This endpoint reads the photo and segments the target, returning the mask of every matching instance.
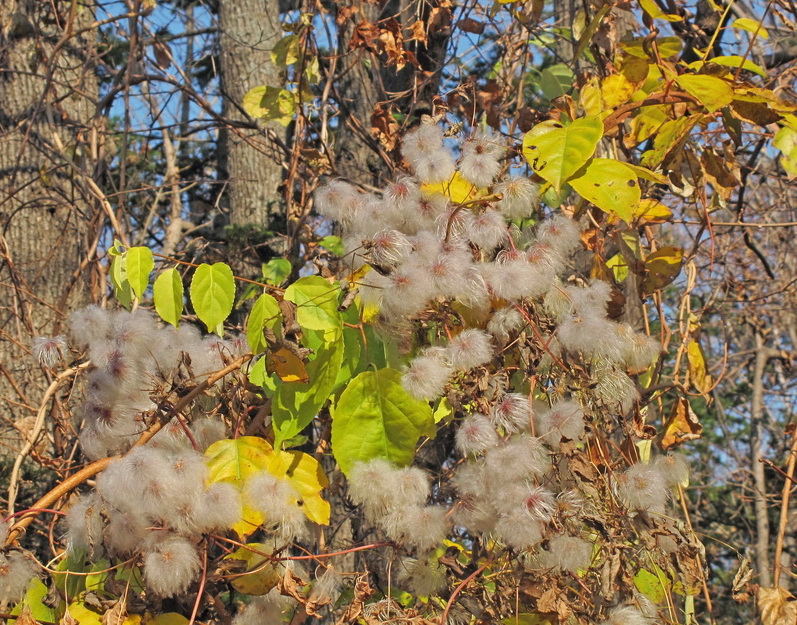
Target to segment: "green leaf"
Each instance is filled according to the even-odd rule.
[[[322,238],[319,242],[320,245],[325,248],[334,255],[341,258],[344,255],[345,251],[341,238],[338,236],[330,235]]]
[[[289,286],[285,291],[284,298],[296,304],[297,308],[297,321],[303,330],[314,330],[332,334],[337,338],[342,328],[342,319],[339,309],[340,288],[337,283],[331,284],[325,279],[319,276],[310,276],[301,278]]]
[[[663,60],[680,54],[683,47],[683,41],[678,37],[664,37],[655,39],[658,51]],[[640,37],[621,42],[621,47],[630,55],[640,58],[647,58],[651,55],[647,51],[652,49],[650,45],[646,45],[646,38]]]
[[[738,18],[730,25],[734,28],[744,30],[764,39],[769,39],[769,34],[765,27],[759,21],[749,18]]]
[[[568,66],[563,64],[556,64],[542,70],[539,85],[544,96],[549,100],[571,93],[573,89],[574,74]]]
[[[125,308],[129,309],[132,303],[133,293],[127,276],[126,261],[126,254],[122,254],[113,256],[110,275],[115,297]]]
[[[207,326],[209,331],[213,331],[231,314],[235,291],[235,284],[232,270],[227,264],[219,262],[212,265],[203,263],[195,270],[190,289],[191,300],[196,314]]]
[[[19,616],[26,607],[29,611],[29,614],[37,621],[45,621],[53,623],[58,623],[63,612],[62,603],[58,597],[56,607],[50,607],[43,602],[48,597],[48,588],[38,577],[34,577],[29,584],[23,599],[14,608],[10,613],[15,616]],[[30,619],[23,619],[22,621],[29,623]],[[17,622],[17,619],[9,619],[7,620]]]
[[[262,86],[253,88],[245,95],[242,103],[245,111],[253,118],[269,121],[275,121],[285,127],[292,121],[296,106],[296,99],[293,92],[278,87]]]
[[[564,182],[568,181],[588,160],[593,154],[603,134],[603,123],[596,115],[578,119],[564,127],[558,121],[550,120],[537,125],[526,134],[523,141],[523,154],[536,173],[549,182],[558,190]]]
[[[627,223],[631,223],[636,208],[641,198],[641,193],[637,176],[632,168],[619,161],[611,159],[596,158],[591,160],[583,170],[568,182],[576,192],[605,212],[619,217]]]
[[[275,447],[280,448],[283,442],[300,433],[316,416],[332,393],[340,370],[344,352],[342,334],[338,334],[336,340],[321,345],[314,360],[310,361],[306,366],[309,382],[279,382],[272,403],[272,423],[275,435]]]
[[[401,373],[392,369],[383,369],[378,371],[366,371],[357,376],[347,387],[332,410],[332,451],[341,469],[347,476],[354,464],[377,458],[384,458],[400,466],[409,465],[414,457],[416,445],[421,436],[434,436],[435,428],[432,410],[428,403],[417,400],[408,394],[401,384]]]
[[[149,276],[154,268],[154,261],[152,251],[147,247],[132,247],[127,252],[127,258],[126,267],[128,280],[132,289],[139,301],[142,300],[147,288],[149,281]]]
[[[179,321],[183,310],[183,297],[184,293],[182,279],[176,268],[170,268],[161,273],[156,279],[153,288],[153,294],[155,310],[164,321],[176,327],[179,325]]]
[[[291,264],[287,259],[281,258],[275,258],[262,265],[262,276],[267,283],[278,286],[288,278],[292,270]]]
[[[719,109],[730,104],[734,98],[734,92],[731,84],[717,77],[708,75],[683,75],[676,77],[675,80],[682,89],[694,97],[710,112],[714,112]]]
[[[275,334],[277,338],[281,338],[282,314],[278,303],[275,298],[268,294],[262,294],[256,302],[250,314],[247,324],[247,338],[253,353],[259,353],[265,351],[268,346],[263,333],[264,328],[268,328]]]
[[[275,44],[271,52],[271,59],[273,63],[279,67],[286,67],[295,63],[299,60],[299,35],[293,34],[283,38]]]
[[[634,583],[638,591],[654,603],[662,603],[667,597],[672,584],[671,580],[661,568],[654,564],[653,571],[642,569],[634,576]]]
[[[344,326],[342,338],[344,343],[344,347],[341,365],[333,389],[335,391],[345,384],[357,374],[364,370],[368,364],[361,356],[361,349],[362,335],[360,328]],[[344,318],[349,324],[356,325],[359,323],[359,314],[356,308],[353,306],[348,308],[344,314]]]

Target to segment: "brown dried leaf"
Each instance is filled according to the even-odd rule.
[[[421,20],[417,20],[412,24],[411,29],[412,34],[411,39],[421,42],[425,46],[427,42],[427,32],[425,23]]]
[[[795,625],[797,622],[797,602],[794,597],[785,589],[781,587],[773,588],[768,588],[762,587],[758,589],[756,597],[759,615],[761,619],[762,625]]]
[[[392,152],[398,146],[400,126],[391,113],[390,109],[380,103],[375,107],[371,116],[371,132],[375,136],[388,152]]]
[[[663,450],[669,450],[686,442],[701,438],[703,427],[699,422],[697,415],[695,414],[686,398],[680,397],[675,404],[671,413],[664,427],[664,434],[661,443]]]
[[[738,569],[734,577],[732,585],[732,596],[735,601],[746,603],[749,599],[748,585],[754,574],[748,558],[743,557],[741,561]]]
[[[722,198],[727,201],[741,182],[740,177],[738,164],[736,158],[731,154],[720,155],[712,147],[707,147],[701,156],[701,163],[704,174],[708,181]]]
[[[474,34],[481,34],[484,32],[485,24],[481,22],[475,20],[471,18],[467,18],[460,20],[456,23],[456,27],[462,31]]]

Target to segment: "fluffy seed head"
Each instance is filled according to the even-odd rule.
[[[515,393],[507,393],[492,407],[491,417],[495,426],[503,429],[507,432],[516,432],[529,427],[530,421],[530,410],[528,397]]]
[[[454,370],[452,366],[444,356],[436,351],[427,350],[424,354],[413,359],[402,377],[402,385],[409,394],[418,399],[430,401],[442,396],[446,385]]]
[[[524,322],[523,318],[520,312],[510,306],[499,310],[494,313],[487,325],[487,331],[501,344],[506,343],[509,339],[512,333],[516,331],[523,326]]]
[[[491,251],[506,241],[508,237],[508,230],[503,216],[495,210],[488,209],[480,214],[474,215],[469,219],[466,227],[465,236],[475,245],[485,252]]]
[[[497,479],[501,476],[521,483],[540,478],[551,469],[551,465],[548,453],[539,439],[531,436],[520,436],[501,446],[492,448],[486,453],[485,464],[487,471]]]
[[[36,574],[38,570],[37,564],[20,552],[12,552],[6,554],[0,553],[0,604],[13,604],[18,602],[23,596],[31,580]]]
[[[458,370],[467,370],[489,363],[493,356],[493,348],[489,334],[477,329],[468,329],[462,331],[451,340],[448,347],[448,357],[453,367]]]
[[[144,576],[147,586],[157,594],[167,598],[185,593],[188,588],[198,575],[200,568],[200,560],[194,546],[184,538],[172,536],[163,539],[156,543],[147,553],[144,560]]]
[[[533,548],[543,539],[543,529],[541,523],[531,519],[523,511],[517,510],[501,516],[495,526],[494,532],[501,541],[509,547],[517,551],[522,551]]]
[[[33,339],[32,351],[34,356],[39,363],[48,368],[51,368],[66,355],[68,348],[66,340],[64,336],[59,335],[55,337],[37,337]]]
[[[558,449],[562,439],[577,440],[581,438],[584,432],[585,426],[583,412],[580,405],[575,402],[561,402],[553,406],[549,411],[536,414],[535,419],[536,432],[554,449]]]
[[[514,220],[530,217],[539,206],[539,187],[527,178],[520,177],[511,179],[495,186],[494,191],[502,196],[496,207],[509,219]]]
[[[367,250],[371,263],[381,268],[388,269],[394,269],[406,259],[412,251],[412,245],[405,235],[393,229],[387,229],[379,232],[371,239],[363,242],[364,248]]]
[[[669,487],[683,486],[687,486],[689,482],[689,468],[687,463],[683,456],[679,454],[669,454],[658,457],[653,465],[661,474]]]
[[[318,189],[315,195],[315,207],[317,212],[332,220],[343,222],[350,218],[355,208],[360,202],[360,194],[354,186],[342,180],[333,180]]]
[[[663,475],[656,467],[642,463],[638,463],[628,468],[617,480],[616,493],[621,502],[630,509],[647,511],[657,514],[663,514],[671,492]]]
[[[552,569],[556,571],[564,571],[575,573],[580,569],[586,569],[590,564],[593,549],[592,544],[580,538],[563,535],[558,535],[549,539],[547,549],[542,551],[539,556],[539,560],[542,567]]]
[[[402,559],[398,567],[399,575],[399,583],[413,593],[422,597],[428,597],[434,595],[446,586],[446,577],[445,568],[436,560],[429,558],[418,559],[407,557]]]
[[[467,417],[463,420],[456,434],[456,442],[458,450],[465,456],[482,453],[498,444],[499,438],[488,417],[482,414],[475,414]]]
[[[654,625],[655,619],[647,617],[636,607],[629,605],[623,606],[617,606],[611,609],[608,614],[606,620],[601,623],[601,625]]]

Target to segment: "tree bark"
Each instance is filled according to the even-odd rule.
[[[283,175],[280,156],[274,141],[268,135],[285,138],[284,128],[272,121],[261,130],[232,127],[222,128],[220,134],[220,171],[227,185],[223,196],[230,215],[230,223],[235,226],[253,225],[265,229],[284,230],[285,217],[280,187]],[[244,96],[251,88],[264,85],[282,87],[279,69],[271,62],[271,50],[282,37],[278,0],[226,0],[219,3],[221,58],[221,79],[224,98],[223,109],[224,117],[234,123],[248,120],[241,108]]]
[[[94,121],[97,98],[97,80],[94,67],[95,31],[85,27],[93,21],[93,7],[84,2],[0,0],[0,169],[0,364],[0,415],[13,420],[32,414],[44,382],[43,371],[33,362],[29,349],[32,337],[60,333],[68,310],[88,300],[88,260],[99,222],[96,209],[97,201],[86,181],[95,175],[94,166],[101,143]]]
[[[764,374],[768,361],[777,355],[777,351],[766,347],[761,333],[755,329],[755,354],[752,383],[751,412],[751,460],[754,483],[754,508],[756,520],[756,541],[755,545],[756,565],[759,575],[759,585],[766,587],[771,587],[770,548],[770,528],[765,470],[764,464],[760,460],[763,456],[764,404]]]

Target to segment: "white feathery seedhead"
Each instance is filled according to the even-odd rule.
[[[405,235],[398,231],[393,229],[386,229],[377,233],[369,240],[362,242],[373,265],[386,269],[393,269],[397,267],[406,260],[412,251],[412,245]]]
[[[392,539],[415,548],[420,552],[428,551],[440,545],[446,536],[448,525],[446,517],[446,510],[440,506],[407,506],[394,508],[390,513],[379,519],[379,524],[388,536]]]
[[[542,567],[560,571],[575,573],[579,570],[586,569],[592,560],[593,545],[581,538],[563,535],[558,535],[549,539],[547,549],[542,551],[539,556],[539,560]]]
[[[90,305],[72,312],[67,321],[70,335],[73,345],[80,349],[84,349],[96,343],[102,343],[110,340],[113,332],[113,325],[111,313],[95,305]]]
[[[520,312],[512,307],[506,307],[496,311],[491,317],[487,325],[487,331],[501,344],[506,343],[509,339],[512,333],[520,329],[524,324],[524,320]]]
[[[654,463],[654,467],[660,472],[669,487],[673,488],[678,486],[687,487],[689,482],[689,467],[684,457],[679,454],[670,453],[662,456],[659,456]]]
[[[453,367],[458,370],[468,370],[489,363],[493,356],[494,350],[490,336],[486,333],[477,329],[468,329],[461,332],[452,338],[448,346],[448,357]]]
[[[475,414],[467,417],[462,421],[456,434],[456,440],[457,448],[463,456],[473,455],[482,453],[495,446],[499,443],[499,438],[488,417],[482,414]]]
[[[492,406],[491,417],[495,426],[503,428],[507,432],[516,432],[524,429],[528,429],[530,425],[530,413],[529,398],[524,395],[516,393],[507,393]]]
[[[52,368],[56,363],[64,358],[68,351],[68,346],[64,336],[59,335],[54,337],[37,337],[33,339],[32,351],[34,356],[38,362],[47,368]]]
[[[517,177],[494,186],[494,192],[500,195],[501,199],[497,204],[497,208],[510,220],[524,219],[531,216],[539,206],[539,187],[527,178]]]
[[[37,563],[20,552],[11,552],[9,553],[0,553],[0,604],[14,604],[21,600],[31,580],[39,572]]]
[[[653,625],[656,620],[646,616],[635,606],[627,605],[623,606],[617,606],[611,609],[608,614],[606,620],[601,623],[601,625]]]
[[[501,516],[495,526],[494,533],[506,545],[516,551],[522,551],[530,549],[539,544],[544,536],[541,522],[530,519],[523,511],[517,510]]]
[[[147,551],[144,561],[144,578],[148,587],[158,595],[167,598],[185,593],[190,585],[198,576],[201,565],[195,546],[185,539],[177,536],[168,536],[159,540]]]
[[[616,477],[616,493],[621,502],[629,509],[647,511],[656,514],[664,514],[670,495],[670,491],[664,476],[656,467],[642,463],[637,463],[628,468],[624,473]]]
[[[69,509],[66,516],[67,538],[68,552],[73,553],[85,550],[92,558],[100,557],[103,553],[103,532],[104,526],[102,518],[103,501],[97,494],[93,493],[89,495],[81,495],[78,499]]]
[[[485,252],[489,252],[505,242],[508,238],[508,231],[505,219],[501,213],[491,209],[487,209],[480,214],[472,215],[467,223],[464,235],[471,242]]]
[[[583,411],[578,403],[571,401],[557,403],[548,411],[535,414],[535,428],[538,435],[554,450],[558,450],[562,439],[578,440],[583,436],[585,428]]]
[[[349,486],[348,492],[350,497],[355,504],[363,506],[368,520],[373,522],[386,513],[393,507],[393,494],[397,488],[396,469],[390,462],[381,458],[376,458],[366,463],[358,463],[353,466],[348,476]]]
[[[575,251],[581,247],[581,233],[580,228],[576,222],[569,218],[563,215],[559,215],[542,223],[538,229],[537,234],[539,240],[543,241],[555,249],[557,253],[564,257],[568,257]]]
[[[547,451],[538,438],[530,436],[520,436],[510,441],[504,445],[492,448],[485,454],[485,464],[486,470],[495,480],[508,479],[522,483],[539,478],[550,470],[551,464]]]
[[[361,202],[360,193],[353,185],[341,180],[332,180],[317,190],[315,196],[315,209],[320,214],[335,221],[344,222],[351,218],[356,206]]]
[[[258,625],[282,623],[286,614],[287,610],[296,604],[296,600],[292,597],[285,596],[281,594],[278,588],[274,588],[265,595],[254,597],[246,606],[235,618],[232,622],[233,625]]]
[[[437,351],[428,350],[412,360],[402,377],[402,385],[407,392],[417,399],[428,401],[434,400],[442,396],[449,379],[455,370],[444,356]]]

